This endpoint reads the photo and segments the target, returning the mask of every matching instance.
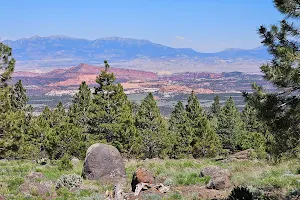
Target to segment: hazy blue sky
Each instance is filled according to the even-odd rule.
[[[0,16],[1,20],[0,37],[3,39],[15,39],[37,35],[43,36],[58,35],[64,35],[82,38],[93,39],[112,36],[146,39],[158,43],[174,47],[189,47],[202,52],[212,52],[222,50],[226,48],[252,48],[260,46],[260,40],[256,32],[257,28],[263,24],[267,25],[275,23],[282,18],[277,10],[273,6],[272,0],[7,0],[0,3]]]

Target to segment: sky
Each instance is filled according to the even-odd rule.
[[[241,48],[248,49],[257,47],[261,45],[257,30],[260,25],[268,25],[276,23],[283,18],[274,6],[272,0],[84,0],[10,0],[1,2],[0,14],[1,22],[0,34],[1,40],[8,39],[15,40],[21,38],[27,38],[36,35],[42,36],[61,35],[89,39],[94,39],[113,36],[140,39],[146,39],[153,42],[173,47],[184,48],[192,48],[201,52],[215,52],[223,50],[227,48]]]

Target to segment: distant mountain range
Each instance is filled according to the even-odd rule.
[[[18,69],[38,69],[77,65],[80,63],[98,64],[103,63],[103,60],[108,60],[115,63],[117,67],[126,68],[139,69],[158,72],[161,71],[168,71],[175,72],[183,70],[183,65],[188,70],[202,71],[206,69],[215,69],[226,68],[220,70],[231,71],[241,68],[242,72],[243,65],[247,64],[247,68],[255,66],[257,68],[258,63],[271,59],[265,47],[260,47],[248,50],[240,49],[227,49],[223,51],[215,53],[203,53],[187,48],[175,48],[153,43],[147,40],[141,40],[128,38],[112,37],[93,40],[81,39],[63,36],[55,36],[45,37],[33,36],[35,37],[26,38],[13,41],[10,40],[1,41],[13,48],[13,56],[17,59]],[[246,70],[246,72],[251,72],[251,70]],[[257,69],[252,71],[256,73]]]

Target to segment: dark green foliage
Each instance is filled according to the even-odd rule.
[[[216,117],[220,114],[221,110],[220,99],[218,95],[214,98],[214,101],[210,109],[210,112],[212,116],[216,116]]]
[[[96,81],[99,85],[95,88],[95,92],[93,96],[92,103],[89,109],[89,133],[90,133],[96,136],[97,140],[105,140],[110,143],[117,147],[120,151],[125,152],[129,152],[131,148],[131,140],[133,140],[135,132],[134,121],[130,103],[127,98],[126,94],[124,93],[123,88],[120,84],[115,84],[115,77],[113,73],[109,73],[110,65],[104,60],[105,68],[97,78]]]
[[[88,131],[88,120],[89,120],[88,116],[88,112],[91,105],[92,99],[92,95],[90,90],[86,82],[82,82],[80,86],[79,87],[79,92],[74,95],[73,101],[73,105],[71,106],[68,114],[71,122],[83,128],[85,133]]]
[[[168,137],[168,133],[167,126],[165,120],[161,116],[159,110],[153,96],[150,92],[147,97],[143,99],[141,104],[136,115],[135,125],[136,125],[138,135],[137,146],[138,152],[142,157],[146,158],[163,157],[169,150],[168,148],[171,146],[170,141],[171,138]]]
[[[3,158],[9,158],[14,159],[23,157],[22,153],[24,146],[24,133],[26,129],[25,122],[25,114],[23,111],[11,112],[13,111],[8,111],[8,112],[0,114],[0,157]]]
[[[224,148],[227,148],[232,150],[238,147],[239,145],[235,140],[236,138],[241,137],[241,135],[245,134],[244,125],[244,124],[241,118],[240,113],[236,107],[234,101],[232,97],[230,97],[222,108],[218,118],[218,128],[217,132],[220,137]]]
[[[82,128],[78,127],[73,124],[67,122],[63,122],[50,131],[46,136],[45,143],[44,142],[45,149],[48,153],[51,158],[53,158],[57,159],[67,153],[67,154],[80,158],[84,158],[85,152],[87,148],[84,142],[84,136],[82,133]]]
[[[11,104],[12,108],[14,111],[19,110],[26,110],[26,106],[28,101],[28,98],[26,94],[26,89],[23,87],[22,82],[20,79],[14,86],[12,90],[11,99]]]
[[[293,22],[299,20],[299,8],[300,2],[297,0],[274,0],[276,7],[286,16],[284,20],[281,21],[279,25],[272,25],[269,29],[264,26],[260,27],[258,32],[262,39],[262,43],[268,47],[269,52],[273,57],[272,61],[262,66],[261,69],[264,74],[264,78],[278,88],[278,92],[274,93],[265,92],[262,87],[260,87],[255,84],[253,86],[254,94],[245,94],[247,101],[258,110],[258,117],[265,122],[273,138],[272,153],[276,155],[281,155],[286,152],[290,155],[295,155],[298,150],[299,152],[300,140],[300,135],[299,128],[300,117],[299,113],[300,109],[300,105],[299,90],[300,86],[299,43],[297,39],[299,36],[299,25]]]
[[[246,104],[241,116],[243,121],[245,125],[245,129],[250,132],[256,132],[263,133],[267,132],[266,128],[263,123],[258,118],[258,114],[256,109],[250,105],[248,104]]]
[[[192,92],[188,99],[188,104],[186,107],[187,116],[189,120],[189,126],[192,128],[193,140],[191,144],[192,146],[192,152],[194,156],[195,157],[216,155],[220,150],[220,143],[219,138],[211,126],[206,114],[201,106],[197,97],[194,92]]]
[[[270,135],[265,124],[261,121],[258,118],[257,110],[253,107],[248,104],[247,103],[242,113],[242,119],[245,125],[245,130],[248,132],[239,138],[238,142],[242,148],[243,149],[253,149],[258,153],[259,157],[264,157],[266,152],[266,149],[267,145],[271,143],[271,140]]]
[[[181,101],[179,101],[175,107],[174,111],[172,112],[171,117],[169,121],[169,129],[171,136],[173,140],[172,144],[173,146],[172,150],[170,152],[170,157],[173,158],[183,158],[190,154],[192,149],[191,143],[193,139],[193,134],[192,129],[189,125],[189,120],[187,116],[187,114]]]
[[[59,160],[58,164],[58,168],[60,171],[67,170],[71,170],[73,167],[73,165],[70,159],[70,156],[67,154],[66,154]]]
[[[228,198],[228,200],[254,200],[254,196],[253,195],[246,187],[235,187],[231,192],[231,193]]]
[[[12,94],[20,93],[13,90],[22,84],[17,84],[17,86],[13,88],[7,84],[10,79],[14,69],[15,60],[12,57],[12,49],[0,42],[0,158],[23,158],[23,152],[24,134],[26,130],[26,116],[24,111],[16,109],[14,109],[14,104],[12,102]]]

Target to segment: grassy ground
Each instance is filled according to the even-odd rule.
[[[130,191],[130,184],[133,172],[140,166],[146,167],[153,173],[159,183],[171,186],[172,190],[165,199],[196,199],[197,191],[191,191],[187,193],[181,191],[181,188],[195,188],[195,186],[204,186],[209,180],[209,178],[199,178],[199,173],[204,166],[217,165],[230,170],[232,174],[231,181],[233,185],[245,185],[254,188],[260,188],[279,191],[283,194],[295,189],[300,188],[300,178],[299,173],[300,161],[294,160],[285,161],[275,165],[262,161],[248,161],[223,163],[215,161],[211,159],[204,159],[196,160],[192,159],[184,160],[158,160],[155,159],[142,161],[132,160],[126,162],[127,184],[125,191]],[[43,173],[45,177],[41,182],[45,181],[52,182],[54,186],[53,191],[55,190],[55,184],[62,174],[76,174],[81,175],[82,167],[82,161],[75,165],[72,170],[66,171],[60,171],[55,163],[51,163],[43,166],[31,161],[0,161],[0,194],[4,196],[8,199],[41,199],[32,191],[31,198],[25,198],[20,192],[20,185],[24,183],[26,174],[27,175],[31,172],[39,172]],[[106,190],[112,190],[113,186],[109,185],[104,185],[97,181],[92,181],[84,180],[82,189],[73,191],[62,188],[57,191],[57,199],[103,199]],[[149,199],[159,199],[159,197],[149,196]],[[228,189],[227,193],[231,192]]]

